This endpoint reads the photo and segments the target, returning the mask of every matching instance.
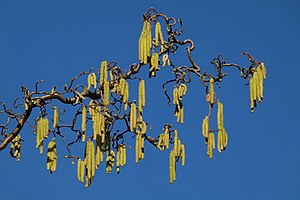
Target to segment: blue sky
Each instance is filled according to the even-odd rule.
[[[0,0],[0,100],[10,104],[21,95],[21,85],[26,85],[33,91],[35,81],[42,79],[46,81],[42,88],[49,91],[54,84],[60,91],[71,78],[93,66],[97,68],[102,60],[116,61],[125,71],[130,63],[137,62],[137,45],[142,25],[142,14],[151,6],[155,7],[158,11],[183,20],[185,31],[181,38],[190,38],[194,40],[196,47],[193,55],[197,63],[205,70],[212,72],[211,60],[220,53],[234,62],[244,66],[249,63],[240,53],[248,50],[257,60],[265,62],[268,72],[268,76],[265,82],[265,101],[257,107],[254,114],[250,113],[247,82],[240,78],[236,70],[227,70],[228,76],[216,92],[224,105],[225,113],[225,126],[229,135],[229,145],[227,150],[221,154],[216,153],[211,161],[206,155],[206,148],[201,133],[201,123],[207,111],[204,95],[204,89],[196,78],[188,85],[189,91],[184,99],[185,107],[185,125],[176,124],[173,114],[173,107],[168,107],[160,85],[169,75],[167,69],[160,71],[155,79],[146,79],[147,99],[144,120],[151,122],[154,127],[151,135],[156,136],[162,131],[163,124],[172,123],[179,131],[180,137],[186,148],[187,157],[186,166],[177,168],[177,180],[170,186],[168,175],[168,152],[159,152],[150,145],[146,145],[145,158],[137,166],[134,162],[134,152],[130,150],[128,163],[119,174],[106,175],[103,166],[96,173],[95,181],[88,190],[76,180],[76,166],[62,156],[66,154],[64,141],[58,142],[59,160],[57,172],[51,175],[47,172],[45,154],[41,157],[35,147],[35,138],[28,125],[22,132],[23,143],[20,163],[9,157],[8,149],[0,152],[0,165],[1,177],[0,188],[1,198],[7,200],[23,199],[25,200],[62,198],[79,199],[103,198],[144,199],[244,199],[300,199],[300,161],[298,153],[300,137],[299,133],[300,123],[298,102],[300,97],[298,87],[300,62],[298,58],[300,42],[300,6],[299,1],[268,0],[238,1],[231,0],[223,1],[86,1],[44,1],[30,0],[26,1],[14,0],[8,1]],[[179,66],[189,63],[184,51],[179,51],[173,62]],[[83,147],[81,143],[73,151],[82,152]],[[137,98],[133,91],[130,99]],[[72,133],[65,132],[67,136],[72,138]],[[37,118],[36,112],[29,120]],[[145,70],[141,77],[148,77]],[[137,85],[133,81],[131,91]],[[5,120],[0,116],[1,123]]]

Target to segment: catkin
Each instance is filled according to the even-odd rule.
[[[96,169],[98,169],[101,161],[103,161],[103,152],[101,151],[101,147],[102,141],[100,140],[102,140],[100,135],[97,135],[96,142],[96,159],[95,157],[96,161]]]
[[[220,102],[218,102],[218,106],[217,117],[217,121],[218,129],[222,129],[224,127],[224,123],[223,110],[223,104]]]
[[[181,83],[179,87],[179,95],[181,96],[185,96],[187,91],[187,87],[186,84],[182,83]]]
[[[254,102],[254,106],[258,105],[257,104],[256,99],[257,101],[257,81],[256,72],[254,72],[253,75],[252,79],[253,77],[253,94]]]
[[[174,87],[173,92],[173,103],[174,105],[178,105],[179,104],[178,95],[178,88],[176,87]]]
[[[110,173],[108,174],[112,173],[112,169],[114,165],[115,159],[115,154],[113,150],[111,150],[107,152],[106,165],[106,173]]]
[[[43,127],[44,132],[43,136],[44,134],[44,138],[48,138],[49,132],[49,122],[48,118],[44,118],[43,121],[43,125],[44,129]]]
[[[84,105],[82,108],[82,122],[81,126],[82,134],[82,142],[85,142],[86,134],[86,108]]]
[[[209,100],[210,104],[214,104],[215,100],[214,84],[214,79],[212,78],[210,78],[209,93],[209,98],[210,96]]]
[[[157,21],[155,25],[155,41],[154,45],[157,47],[158,47],[159,41],[159,35],[161,31],[161,26],[159,22]]]
[[[128,109],[128,105],[129,91],[129,85],[126,81],[125,86],[125,91],[123,99],[123,101],[125,104],[124,105],[124,109],[127,110]]]
[[[126,80],[123,78],[122,77],[119,81],[118,88],[117,90],[120,96],[124,96],[125,92],[125,88]]]
[[[185,164],[185,148],[184,144],[181,144],[181,152],[182,166],[186,165]]]
[[[254,82],[255,86],[256,96],[254,96],[255,99],[261,102],[260,91],[260,84],[259,80],[258,73],[256,70],[253,74]]]
[[[94,121],[95,106],[95,101],[93,100],[91,100],[89,104],[89,113],[92,118],[92,121]]]
[[[78,181],[84,183],[84,174],[85,176],[84,172],[85,170],[84,163],[79,157],[77,164],[77,175]]]
[[[139,41],[139,59],[141,63],[146,64],[148,63],[148,58],[150,55],[150,51],[152,44],[151,27],[151,23],[148,21],[144,21],[143,29],[140,36]]]
[[[249,85],[250,97],[250,104],[251,112],[254,112],[254,86],[253,77],[251,77],[249,81]]]
[[[258,66],[262,69],[263,75],[263,79],[266,79],[266,69],[264,63],[263,62]]]
[[[122,157],[121,162],[121,166],[125,166],[127,158],[126,153],[126,147],[123,143],[121,146],[121,159]]]
[[[99,74],[100,79],[99,82],[100,80],[100,85],[103,85],[106,81],[107,83],[108,74],[107,65],[107,61],[102,61],[101,64]]]
[[[214,141],[214,134],[211,132],[209,132],[208,137],[207,152],[207,153],[210,159],[211,158],[212,160],[213,156],[213,151],[215,142]]]
[[[145,84],[144,82],[146,81],[142,80],[141,80],[139,84],[139,99],[138,104],[139,110],[142,114],[143,111],[143,107],[145,106]]]
[[[104,83],[104,89],[103,102],[105,106],[108,106],[109,102],[110,91],[109,87],[109,83],[110,82],[106,81]]]
[[[119,173],[120,173],[120,167],[121,163],[120,165],[121,161],[121,150],[120,145],[117,149],[117,153],[116,160],[117,158],[116,168],[116,172]]]
[[[184,122],[184,107],[183,105],[180,109],[180,113],[179,111],[180,117],[180,123],[183,124]]]
[[[95,175],[95,156],[94,143],[92,141],[88,141],[86,144],[85,152],[85,156],[84,163],[86,167],[86,182],[87,180],[86,187],[87,187],[92,183],[94,175]]]
[[[57,161],[57,154],[55,138],[53,138],[52,141],[49,142],[47,150],[47,170],[49,170],[51,174],[52,173],[56,171]]]
[[[202,125],[202,134],[204,138],[208,138],[209,128],[209,119],[207,115],[203,120]]]
[[[257,71],[259,86],[258,84],[259,89],[259,93],[258,95],[260,98],[260,102],[262,102],[263,96],[263,83],[264,79],[263,75],[264,77],[261,67],[257,67]]]
[[[176,179],[176,163],[174,150],[172,150],[171,152],[170,150],[169,161],[169,170],[170,184],[172,184]]]
[[[97,86],[96,74],[95,73],[91,73],[90,75],[89,73],[88,80],[88,85],[87,90],[89,90],[92,85],[95,89]]]
[[[56,128],[58,124],[58,120],[59,116],[58,115],[58,111],[57,107],[53,107],[54,114],[53,115],[53,128]]]
[[[154,78],[156,75],[156,71],[160,70],[159,66],[158,68],[159,62],[159,54],[157,53],[153,53],[150,60],[149,77],[153,76]]]
[[[165,146],[168,150],[169,146],[170,141],[169,143],[170,137],[169,128],[170,127],[166,126],[164,128],[164,134],[163,132],[164,136],[163,139],[164,137],[164,148]]]
[[[175,128],[174,133],[174,155],[177,156],[178,154],[178,132]]]
[[[165,42],[163,36],[161,28],[161,26],[159,23],[158,32],[159,38],[161,43],[161,47],[160,52],[164,52],[165,51],[165,47],[164,46]]]
[[[21,147],[21,139],[20,134],[16,136],[12,141],[10,145],[10,153],[12,157],[16,158],[17,161],[21,160],[20,159],[21,153],[20,155]]]
[[[136,105],[135,103],[131,103],[130,118],[130,131],[133,132],[133,131],[136,127]]]
[[[49,130],[49,122],[47,118],[44,118],[44,120],[41,116],[37,121],[36,138],[36,148],[40,148],[39,149],[41,155],[43,152],[43,142],[44,138],[48,138]]]
[[[138,133],[136,136],[135,152],[135,162],[138,163],[139,159],[139,154],[140,150],[139,152],[140,146],[140,140],[139,139],[140,135]]]

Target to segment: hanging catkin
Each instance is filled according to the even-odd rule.
[[[145,106],[145,85],[144,80],[141,80],[139,83],[139,99],[138,104],[139,110],[142,114],[143,111],[143,107]]]
[[[106,82],[107,82],[108,75],[107,64],[108,66],[107,61],[102,61],[101,64],[100,68],[99,73],[100,80],[99,81],[101,86]]]

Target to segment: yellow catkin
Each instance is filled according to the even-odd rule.
[[[176,104],[175,117],[178,119],[175,121],[179,122],[180,120],[181,115],[180,117],[181,113],[181,111],[180,113],[181,107],[179,103],[177,106]]]
[[[147,22],[146,33],[145,38],[146,36],[146,43],[147,57],[150,57],[150,52],[152,45],[152,34],[151,27],[152,29],[151,24],[150,22]]]
[[[178,132],[175,128],[174,133],[174,155],[177,156],[178,154]]]
[[[106,173],[110,173],[108,174],[112,173],[112,169],[114,165],[115,159],[115,154],[113,150],[111,150],[107,152],[106,165]]]
[[[264,79],[263,74],[261,67],[257,67],[257,72],[259,84],[258,88],[259,86],[259,92],[258,96],[260,97],[260,102],[262,102],[263,96],[263,83]]]
[[[150,60],[150,66],[149,70],[150,74],[150,78],[151,76],[155,77],[156,75],[156,71],[160,70],[159,66],[158,68],[159,62],[159,54],[157,53],[153,53]]]
[[[53,140],[49,142],[47,150],[47,170],[49,170],[51,174],[52,173],[56,171],[57,156],[56,145],[55,138],[53,138]]]
[[[144,49],[144,41],[146,40],[144,40],[146,29],[146,20],[143,25],[143,27],[142,31],[140,35],[138,47],[139,47],[138,52],[139,50],[139,59],[141,63],[144,63],[144,57],[143,55],[145,50]]]
[[[224,148],[226,148],[228,144],[228,135],[225,128],[223,128],[222,133],[222,137],[223,143],[222,141],[223,147]]]
[[[79,182],[82,182],[82,160],[79,158],[77,162],[77,178]]]
[[[159,41],[159,34],[161,31],[161,26],[159,22],[157,21],[155,25],[155,44],[154,42],[155,47],[158,47]]]
[[[206,116],[203,121],[202,126],[202,134],[204,138],[208,138],[209,128],[209,120],[208,116]]]
[[[92,141],[88,141],[86,144],[85,155],[85,162],[86,170],[87,182],[90,184],[92,181],[95,174],[95,156],[94,143]]]
[[[94,144],[91,140],[90,144],[91,142],[91,151],[90,149],[91,153],[90,151],[91,157],[91,172],[93,178],[95,175],[95,165],[96,167],[95,158],[95,149]]]
[[[263,75],[263,79],[266,79],[266,69],[264,63],[263,62],[258,66],[262,69]]]
[[[122,158],[121,165],[124,166],[125,166],[127,159],[126,150],[126,146],[124,145],[122,145]]]
[[[144,135],[140,135],[140,150],[139,148],[140,152],[139,155],[140,155],[140,159],[144,159]]]
[[[178,105],[179,104],[178,95],[178,88],[176,87],[174,87],[173,92],[173,103],[174,105]]]
[[[87,90],[89,90],[91,86],[91,76],[89,74],[87,81],[88,83]]]
[[[57,107],[53,107],[54,114],[53,115],[53,128],[56,128],[58,124],[58,111]]]
[[[174,180],[174,167],[175,169],[174,162],[175,158],[173,149],[171,152],[170,150],[169,159],[169,174],[170,184],[172,184]]]
[[[221,153],[222,149],[223,151],[223,147],[222,142],[223,144],[222,135],[222,131],[220,130],[218,131],[217,140],[217,148],[219,153]]]
[[[81,182],[84,183],[85,171],[84,161],[81,160],[81,165],[80,163],[81,171],[81,176],[80,179],[81,177]]]
[[[136,105],[135,103],[131,103],[130,118],[130,131],[133,132],[133,131],[136,127]]]
[[[158,140],[157,146],[160,151],[163,151],[164,150],[162,145],[163,139],[164,134],[160,134]]]
[[[253,75],[252,79],[253,77],[253,92],[254,106],[256,106],[257,94],[257,81],[256,72],[254,72]]]
[[[137,133],[136,138],[135,153],[135,162],[138,163],[140,156],[139,157],[140,149],[140,137],[139,139],[140,135],[138,134]]]
[[[43,132],[44,138],[48,138],[49,132],[49,122],[48,118],[44,118],[43,121],[43,125],[44,129],[43,127]]]
[[[107,61],[102,61],[101,64],[99,72],[100,81],[99,79],[100,85],[102,85],[106,82],[107,82],[108,75],[108,71],[107,66],[108,65]]]
[[[119,81],[118,88],[117,90],[120,96],[124,96],[125,92],[125,88],[126,80],[123,78],[122,77]]]
[[[89,73],[88,80],[88,89],[87,87],[88,91],[92,85],[95,89],[97,86],[96,74],[95,73],[91,73],[90,75]]]
[[[93,139],[96,140],[98,134],[99,135],[100,133],[100,113],[96,111],[95,111],[94,115],[93,128]]]
[[[184,122],[184,107],[183,105],[180,109],[180,123],[183,124]]]
[[[89,110],[89,113],[92,118],[92,121],[94,121],[94,117],[95,107],[95,101],[93,100],[91,100],[89,104],[89,108],[88,106]]]
[[[120,173],[120,168],[121,164],[120,160],[121,162],[121,150],[120,145],[117,150],[116,161],[117,159],[116,166],[116,172],[119,173]]]
[[[128,109],[128,105],[129,91],[129,85],[126,81],[125,87],[125,91],[123,99],[123,101],[125,104],[124,105],[124,109],[127,110]]]
[[[249,80],[249,88],[250,100],[250,104],[251,112],[254,112],[254,83],[253,78],[252,76]]]
[[[161,28],[161,27],[159,24],[160,27],[158,32],[160,41],[161,43],[161,47],[160,52],[164,52],[165,51],[165,47],[164,46],[165,42],[163,36]]]
[[[82,135],[82,142],[85,142],[86,136],[86,108],[84,105],[82,108],[82,121],[81,125]]]
[[[212,78],[210,78],[209,93],[210,100],[209,98],[209,100],[210,104],[214,104],[215,99],[214,84],[214,79]]]
[[[140,36],[139,43],[139,59],[141,63],[146,64],[148,63],[148,58],[150,55],[150,51],[152,43],[151,28],[151,23],[148,21],[144,21],[143,29]]]
[[[168,150],[169,146],[169,140],[170,138],[169,133],[170,135],[169,131],[169,127],[167,126],[164,127],[164,132],[163,133],[164,137],[162,138],[164,138],[163,142],[164,144],[164,148],[165,146]]]
[[[18,135],[12,140],[11,144],[10,149],[11,156],[12,154],[14,158],[16,158],[17,161],[21,161],[20,160],[21,153],[20,155],[21,147],[21,139],[20,135]]]
[[[104,84],[103,102],[105,106],[108,106],[109,102],[110,91],[109,86],[109,82],[105,81]]]
[[[142,112],[143,110],[144,105],[145,107],[145,85],[144,80],[141,80],[139,84],[139,99],[138,103],[139,111]]]
[[[173,168],[172,173],[173,175],[172,174],[173,180],[174,182],[176,179],[176,159],[174,150],[173,149],[172,158],[172,168]]]
[[[185,148],[184,144],[181,144],[181,157],[182,161],[181,159],[182,162],[182,166],[186,165],[185,164],[185,156],[186,158],[185,153]]]
[[[181,157],[181,141],[178,137],[177,144],[177,155],[174,155],[179,158]]]
[[[96,159],[95,157],[96,161],[96,166],[95,166],[97,170],[99,168],[100,162],[101,162],[103,158],[102,157],[103,153],[100,148],[101,146],[101,139],[100,135],[97,135],[96,142]]]
[[[214,135],[211,131],[208,136],[208,142],[207,147],[208,145],[207,153],[210,159],[211,158],[212,160],[213,156],[213,151],[215,142],[214,139]]]
[[[40,145],[42,137],[42,132],[41,128],[42,130],[41,122],[42,118],[38,118],[37,122],[36,135],[36,147],[37,149]]]
[[[223,104],[220,102],[218,102],[218,106],[217,117],[217,121],[218,129],[222,129],[224,127],[224,123],[223,110]]]
[[[261,101],[260,92],[260,83],[258,75],[258,73],[256,70],[253,74],[254,82],[255,85],[254,85],[256,93],[255,92],[256,96],[254,96],[255,99],[259,101]]]

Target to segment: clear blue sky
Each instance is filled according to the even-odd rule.
[[[264,61],[269,73],[265,85],[265,98],[263,103],[259,105],[254,114],[250,113],[248,91],[245,80],[238,77],[237,71],[227,70],[228,76],[217,91],[218,96],[224,104],[225,114],[225,125],[229,135],[229,145],[227,150],[220,155],[215,152],[215,156],[211,161],[206,155],[206,148],[201,133],[201,122],[207,111],[204,96],[204,89],[196,78],[189,86],[188,95],[184,98],[186,116],[185,125],[176,124],[173,115],[173,107],[168,107],[160,85],[167,76],[167,69],[158,73],[158,78],[147,80],[147,103],[144,119],[155,125],[151,135],[155,136],[161,132],[164,123],[172,123],[178,128],[181,139],[186,146],[187,157],[186,166],[177,168],[177,181],[170,186],[168,175],[168,152],[159,152],[150,145],[146,145],[145,159],[136,166],[132,149],[129,154],[128,165],[118,174],[106,175],[103,166],[96,173],[95,181],[88,190],[76,180],[76,166],[63,157],[66,153],[63,142],[58,143],[59,159],[57,172],[51,175],[46,169],[45,154],[41,157],[35,147],[35,138],[28,125],[22,132],[22,137],[25,141],[22,145],[22,157],[19,163],[9,157],[8,149],[0,153],[0,170],[1,174],[0,189],[1,199],[10,200],[22,199],[26,200],[45,199],[119,199],[225,199],[248,200],[252,199],[293,200],[300,199],[300,168],[299,149],[300,143],[299,92],[298,85],[300,70],[299,52],[300,40],[300,4],[297,0],[209,1],[83,1],[76,0],[70,1],[12,0],[8,1],[0,0],[0,99],[11,105],[14,99],[21,95],[21,85],[27,85],[32,91],[36,80],[45,79],[44,89],[50,90],[52,85],[57,85],[59,91],[73,77],[93,66],[97,68],[102,60],[115,61],[125,69],[132,63],[137,62],[137,44],[142,26],[142,15],[151,5],[159,11],[183,20],[185,31],[182,38],[192,38],[197,46],[193,54],[198,64],[208,71],[212,71],[210,60],[220,53],[234,62],[244,65],[248,64],[247,59],[241,56],[241,51],[247,51],[260,61]],[[189,61],[181,50],[175,64],[182,65]],[[83,145],[78,145],[78,152],[82,152]],[[64,134],[72,139],[72,132]],[[148,76],[145,70],[143,76]],[[1,124],[4,118],[0,116]],[[131,98],[135,98],[133,91]]]

